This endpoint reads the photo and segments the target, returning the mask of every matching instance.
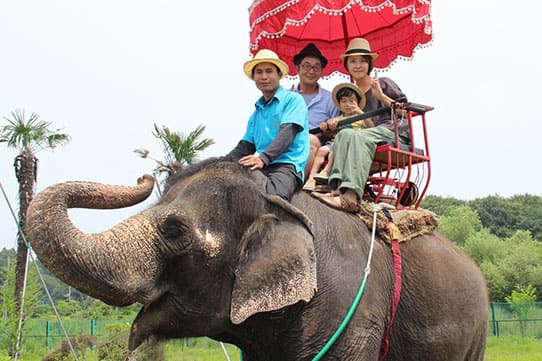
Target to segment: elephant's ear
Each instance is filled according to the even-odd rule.
[[[280,209],[288,215],[293,216],[305,225],[305,226],[313,235],[312,229],[313,225],[311,220],[298,208],[294,206],[280,197],[275,195],[271,195],[265,194],[264,196],[270,206],[274,206]]]
[[[255,221],[247,230],[243,236],[239,253],[239,260],[235,273],[235,279],[233,291],[230,316],[233,323],[240,324],[253,314],[277,310],[301,301],[309,302],[317,289],[316,272],[316,261],[313,242],[313,237],[306,225],[293,217],[281,221],[276,215],[266,214]]]

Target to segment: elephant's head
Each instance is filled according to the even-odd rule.
[[[264,194],[261,174],[248,171],[235,163],[222,159],[213,159],[191,166],[172,178],[163,196],[157,204],[99,234],[84,234],[69,221],[67,209],[75,207],[102,209],[128,206],[144,200],[152,191],[153,181],[151,176],[142,177],[134,188],[81,182],[68,182],[51,186],[37,195],[29,207],[26,226],[27,236],[43,264],[65,282],[92,296],[114,305],[126,305],[136,302],[144,304],[132,327],[130,347],[135,348],[149,336],[176,337],[215,335],[257,313],[275,310],[303,301],[309,301],[316,290],[316,264],[310,223],[301,211],[277,197]]]

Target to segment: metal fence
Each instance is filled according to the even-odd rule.
[[[83,339],[89,336],[95,341],[91,343],[90,348],[94,350],[94,346],[106,341],[111,341],[111,337],[118,336],[118,333],[123,330],[129,330],[132,320],[112,320],[81,319],[77,320],[64,320],[62,323],[66,331],[70,338],[79,338]],[[34,320],[30,320],[26,322],[24,335],[26,347],[30,344],[37,349],[45,347],[50,351],[59,348],[65,336],[58,321]],[[196,338],[187,338],[167,341],[181,348],[194,346],[210,348],[221,348],[220,344],[216,341],[203,337]]]
[[[502,302],[490,302],[490,333],[495,336],[517,336],[542,338],[542,302],[533,302],[521,304],[514,304]]]
[[[110,333],[107,328],[113,326],[119,329],[129,329],[132,320],[96,320],[80,319],[78,320],[66,320],[62,322],[67,334],[71,337],[83,336],[100,337],[107,337]],[[55,321],[39,320],[28,320],[25,326],[25,339],[30,340],[41,347],[46,346],[48,350],[57,348],[65,337],[59,322]]]
[[[542,338],[542,302],[534,302],[521,305],[501,302],[491,302],[489,306],[489,333],[495,336],[518,336]],[[103,337],[107,337],[109,333],[108,328],[114,326],[129,329],[132,320],[82,320],[71,320],[63,322],[65,329],[70,337],[86,335],[98,338]],[[49,349],[58,347],[64,337],[59,323],[55,321],[29,320],[26,325],[25,330],[25,338],[34,340],[34,342]],[[182,341],[185,346],[190,346],[190,338]]]

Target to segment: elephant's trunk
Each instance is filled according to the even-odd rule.
[[[126,207],[139,203],[150,195],[155,182],[151,176],[146,175],[138,180],[138,185],[133,187],[108,185],[86,182],[68,182],[54,185],[45,189],[36,196],[29,206],[25,230],[28,238],[42,263],[60,279],[87,294],[113,305],[125,305],[136,302],[145,302],[151,300],[154,296],[150,294],[152,284],[159,271],[157,250],[153,245],[155,230],[151,217],[146,217],[144,212],[134,216],[116,225],[109,230],[96,234],[85,234],[75,227],[69,219],[67,208],[111,209]]]

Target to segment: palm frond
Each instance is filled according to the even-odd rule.
[[[149,157],[150,151],[146,149],[138,148],[140,149],[135,149],[134,152],[138,154],[141,158],[145,159]]]
[[[11,112],[11,118],[3,117],[8,123],[0,128],[0,142],[6,142],[8,147],[19,148],[20,150],[29,149],[33,152],[40,148],[44,149],[49,148],[53,149],[57,146],[70,141],[70,136],[60,132],[60,128],[54,131],[49,130],[51,123],[39,120],[39,115],[33,112],[27,120],[24,110],[19,109]]]
[[[57,146],[67,143],[72,139],[69,135],[61,133],[53,133],[55,134],[50,134],[46,137],[47,141],[47,147],[53,149]],[[56,130],[59,131],[59,129]]]
[[[178,149],[176,153],[176,157],[177,161],[183,161],[190,165],[195,159],[198,153],[200,153],[208,147],[213,144],[215,144],[214,140],[207,138],[203,140],[199,141],[198,140],[205,130],[205,126],[199,125],[194,131],[190,132],[184,141]]]
[[[133,151],[141,157],[155,160],[155,167],[153,171],[156,177],[161,176],[165,176],[161,183],[164,183],[168,177],[174,173],[184,164],[189,164],[195,161],[197,154],[216,142],[209,138],[199,140],[205,130],[205,126],[200,125],[186,136],[181,132],[171,130],[166,126],[158,126],[155,122],[154,126],[153,135],[159,140],[163,154],[163,160],[158,160],[150,157],[148,149],[137,149]]]

